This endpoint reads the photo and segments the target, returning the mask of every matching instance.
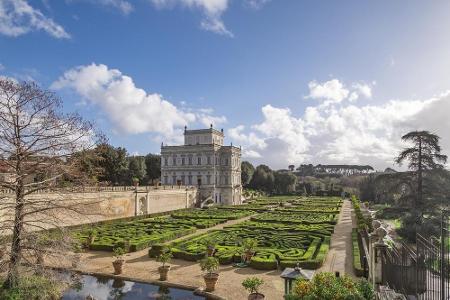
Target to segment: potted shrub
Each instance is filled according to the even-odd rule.
[[[88,237],[87,244],[88,248],[93,242],[94,244],[94,242],[96,238],[98,233],[96,229],[94,228],[92,228],[88,230]]]
[[[159,256],[157,257],[157,261],[161,262],[162,264],[158,269],[158,271],[160,275],[160,281],[166,281],[168,276],[168,273],[170,269],[170,266],[166,266],[166,262],[167,263],[171,260],[172,256],[172,255],[169,249],[168,248],[164,248]]]
[[[125,250],[123,248],[119,247],[113,249],[115,261],[112,262],[114,269],[114,274],[118,275],[122,273],[124,261],[123,255],[125,254]]]
[[[250,293],[248,297],[248,300],[261,300],[265,298],[266,297],[262,294],[258,292],[259,287],[265,283],[262,279],[255,277],[248,277],[242,282],[242,286]]]
[[[258,243],[259,242],[255,239],[249,238],[245,239],[244,239],[242,243],[242,248],[243,252],[244,262],[250,262],[251,258],[254,256],[255,252],[255,248],[257,247]]]
[[[218,270],[219,266],[219,262],[217,258],[213,257],[209,256],[211,257],[206,257],[200,261],[201,270],[207,272],[204,276],[203,275],[206,287],[205,291],[210,292],[214,291],[215,290],[215,286],[219,276],[219,275],[220,274],[213,272]]]
[[[208,238],[206,240],[205,238],[202,242],[203,245],[206,246],[206,252],[207,256],[214,256],[214,255],[216,251],[216,247],[215,249],[216,244],[214,239]]]

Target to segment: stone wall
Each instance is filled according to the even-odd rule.
[[[35,214],[27,220],[37,221],[42,220],[42,227],[64,226],[75,225],[113,219],[129,217],[145,214],[158,213],[193,207],[197,197],[197,190],[192,187],[187,188],[183,187],[171,187],[157,188],[139,187],[137,193],[132,189],[122,189],[95,191],[92,189],[85,189],[89,192],[82,192],[54,191],[50,193],[38,193],[30,195],[27,199],[31,202],[39,203],[44,200],[42,203],[49,201],[66,208],[48,211],[39,214]],[[0,222],[3,221],[13,220],[14,216],[13,211],[0,210]],[[13,194],[2,194],[0,193],[0,208],[6,206]]]

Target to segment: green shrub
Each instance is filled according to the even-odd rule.
[[[333,273],[323,272],[324,273],[319,273],[314,276],[310,282],[304,279],[297,280],[293,287],[292,294],[285,299],[298,300],[333,300],[337,299],[372,300],[374,294],[373,289],[367,281],[355,281],[350,277],[345,275],[341,277],[336,277]]]
[[[355,275],[359,276],[363,276],[364,275],[364,271],[361,264],[361,250],[359,246],[359,236],[358,232],[356,228],[353,228],[352,233],[352,245],[353,245],[352,249],[353,257],[353,264]]]
[[[277,269],[278,263],[275,255],[269,253],[263,256],[261,256],[263,255],[258,253],[257,256],[254,256],[251,258],[250,265],[252,268],[260,270],[270,270]]]
[[[255,277],[248,277],[242,282],[242,286],[250,293],[258,293],[259,287],[264,284],[264,281],[262,279]]]

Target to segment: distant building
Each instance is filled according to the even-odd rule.
[[[232,145],[228,146],[223,146],[224,138],[223,130],[219,131],[215,129],[211,126],[209,129],[189,130],[185,127],[184,136],[184,145],[176,146],[161,145],[161,180],[163,185],[194,185],[198,187],[200,200],[204,200],[210,198],[214,203],[221,204],[232,205],[241,204],[241,196],[242,192],[241,179],[241,149]]]

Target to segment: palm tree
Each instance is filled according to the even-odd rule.
[[[440,137],[427,131],[413,131],[402,136],[402,141],[412,143],[412,146],[403,150],[395,160],[397,164],[402,164],[405,160],[409,160],[409,169],[415,172],[417,176],[417,196],[413,204],[413,208],[416,209],[418,205],[422,205],[423,197],[423,171],[443,168],[443,164],[445,164],[447,160],[447,156],[440,153],[441,149],[439,142]]]

